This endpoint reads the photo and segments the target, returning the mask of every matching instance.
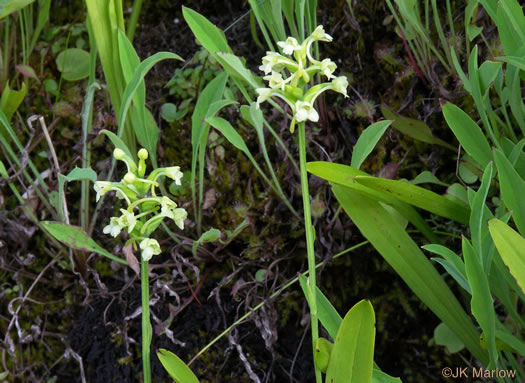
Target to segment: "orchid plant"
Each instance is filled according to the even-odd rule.
[[[157,195],[156,189],[159,185],[159,179],[163,176],[170,178],[179,186],[183,175],[178,166],[154,169],[146,178],[146,161],[148,157],[148,151],[143,148],[138,151],[138,164],[122,149],[116,148],[113,153],[114,158],[125,163],[127,168],[127,172],[120,182],[97,181],[94,186],[97,201],[108,192],[114,191],[117,197],[125,201],[127,205],[126,209],[120,209],[121,215],[117,217],[111,217],[108,225],[104,227],[103,232],[116,238],[123,230],[127,231],[130,237],[125,245],[132,245],[135,250],[141,249],[141,280],[142,302],[142,348],[144,383],[151,383],[150,360],[150,347],[152,332],[149,316],[149,287],[148,264],[153,255],[161,254],[160,244],[157,240],[150,237],[165,218],[172,219],[180,229],[184,229],[184,221],[187,216],[187,212],[168,197]]]
[[[319,61],[312,56],[311,50],[314,43],[319,41],[326,42],[332,42],[332,37],[324,31],[323,26],[319,26],[300,44],[294,37],[289,37],[284,41],[278,42],[278,46],[282,48],[284,55],[274,52],[267,52],[259,69],[267,75],[262,78],[268,82],[268,88],[257,88],[257,108],[264,102],[273,97],[279,98],[285,101],[292,111],[292,118],[289,131],[294,132],[297,123],[299,127],[298,141],[300,158],[300,169],[308,260],[309,278],[305,289],[310,309],[313,351],[315,355],[317,341],[319,337],[317,305],[315,292],[316,284],[314,240],[315,234],[311,219],[311,213],[306,161],[305,125],[306,121],[318,122],[319,114],[314,107],[315,100],[324,92],[328,90],[333,90],[347,97],[348,79],[344,76],[335,77],[334,73],[337,68],[336,64],[328,58]],[[315,365],[316,382],[320,383],[322,378],[320,369]],[[329,82],[314,84],[314,78],[325,77]]]

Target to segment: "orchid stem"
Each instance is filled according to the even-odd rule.
[[[310,309],[312,340],[312,351],[315,355],[315,348],[319,336],[318,319],[316,299],[316,273],[314,241],[314,228],[312,224],[309,190],[308,185],[308,177],[306,169],[306,151],[305,128],[305,122],[300,122],[298,132],[300,163],[300,170],[302,193],[307,250],[308,268],[309,273],[308,278],[309,299],[308,300]],[[314,362],[316,381],[318,383],[322,383],[321,372]]]
[[[149,300],[149,269],[148,261],[141,260],[141,281],[142,327],[142,353],[143,367],[144,383],[151,383],[150,358],[150,346],[152,334],[152,330],[150,321]]]

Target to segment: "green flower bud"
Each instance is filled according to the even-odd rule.
[[[137,178],[134,173],[128,172],[124,177],[123,179],[125,183],[130,184],[132,184],[137,181]]]
[[[124,151],[118,148],[115,148],[113,152],[113,155],[116,160],[124,160],[124,159],[126,156]]]
[[[148,159],[148,152],[145,148],[141,148],[138,152],[138,158],[142,160],[144,160]]]

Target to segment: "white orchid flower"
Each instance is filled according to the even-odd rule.
[[[337,68],[337,66],[332,60],[328,59],[325,59],[321,61],[319,65],[322,72],[328,79],[335,78],[333,74]]]
[[[334,39],[329,34],[325,33],[324,27],[322,25],[318,25],[311,35],[311,38],[316,41],[330,42]]]
[[[280,59],[284,57],[275,52],[268,51],[266,55],[267,56],[264,56],[262,60],[262,65],[258,68],[262,71],[266,74],[267,74],[271,73],[274,68],[275,67],[279,65]]]
[[[145,238],[147,239],[142,240],[139,245],[142,250],[142,259],[145,261],[149,261],[152,257],[153,255],[157,255],[161,253],[160,245],[157,240],[149,238]]]
[[[181,180],[183,176],[183,174],[180,170],[180,166],[172,166],[174,167],[169,167],[165,168],[165,175],[175,181],[176,185],[181,185]]]
[[[276,72],[272,72],[272,74],[267,76],[263,77],[263,79],[269,82],[269,87],[273,89],[281,89],[283,92],[287,81],[284,80],[282,75],[280,73]]]
[[[109,234],[114,237],[117,237],[120,233],[122,229],[122,228],[119,223],[119,218],[117,217],[111,217],[110,222],[110,224],[104,227],[103,232],[105,234]]]
[[[260,104],[270,99],[273,94],[273,90],[269,88],[259,88],[255,90],[257,91],[258,97],[256,103],[256,108],[259,109]]]
[[[173,215],[172,219],[178,227],[182,230],[184,229],[184,222],[188,215],[186,210],[182,208],[177,208],[172,211]]]
[[[137,222],[137,220],[133,212],[129,212],[129,211],[124,209],[120,209],[121,213],[122,211],[122,216],[118,218],[118,222],[121,227],[123,228],[127,228],[128,233],[132,232]]]
[[[297,122],[302,122],[308,120],[315,122],[319,121],[319,116],[317,112],[311,103],[304,101],[296,101],[296,108],[295,117]]]
[[[337,92],[342,94],[346,97],[348,97],[347,92],[348,84],[349,86],[346,76],[340,76],[332,80],[332,89]]]
[[[282,48],[284,53],[288,55],[293,55],[295,51],[303,49],[302,48],[302,47],[295,38],[291,37],[289,37],[284,41],[279,42],[276,44]]]
[[[177,204],[169,198],[164,196],[163,196],[160,201],[161,207],[161,216],[164,216],[169,218],[174,219],[174,215],[173,211],[177,206]]]
[[[112,182],[102,181],[96,181],[94,185],[94,189],[96,193],[96,202],[98,202],[101,196],[112,190],[114,190]]]

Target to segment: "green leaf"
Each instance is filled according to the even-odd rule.
[[[468,207],[446,198],[426,189],[401,181],[379,178],[368,176],[355,176],[355,181],[365,186],[391,195],[405,202],[433,213],[453,220],[462,223],[468,223],[470,212]]]
[[[254,89],[258,88],[262,86],[261,80],[250,71],[241,60],[240,58],[235,55],[231,53],[223,52],[217,52],[218,61],[228,73],[231,77],[236,77],[244,81],[248,84]]]
[[[484,245],[484,241],[489,235],[487,225],[488,219],[494,217],[485,204],[493,174],[493,167],[492,162],[489,162],[484,172],[481,185],[472,200],[471,205],[471,213],[469,222],[469,226],[471,233],[472,242],[477,254],[481,257],[481,264],[484,270],[488,273],[490,269],[492,251],[490,251],[491,244]]]
[[[161,117],[166,121],[170,123],[176,120],[177,118],[177,107],[175,104],[171,103],[164,103],[161,108]]]
[[[0,161],[0,176],[4,179],[8,179],[9,177],[7,170],[5,167],[5,166],[1,160]]]
[[[159,62],[166,59],[174,59],[183,61],[178,55],[168,52],[159,52],[144,60],[135,70],[131,79],[127,84],[122,98],[118,120],[119,127],[123,127],[126,120],[126,116],[132,100],[136,91],[140,89],[145,76],[154,65]],[[149,152],[152,158],[156,158],[156,150],[159,132],[155,122],[152,125],[153,118],[148,118],[145,105],[141,104],[138,108],[144,108],[143,112],[145,116],[144,125],[134,125],[135,133],[139,141]]]
[[[337,334],[342,320],[341,316],[339,314],[328,299],[316,285],[316,300],[319,320],[325,328],[332,339],[336,339]],[[307,292],[307,278],[303,274],[299,274],[299,281],[304,294],[308,301],[309,296]]]
[[[199,238],[199,239],[193,242],[192,249],[193,256],[195,257],[197,253],[198,246],[204,243],[213,242],[219,239],[222,232],[218,229],[212,228],[202,234]]]
[[[359,169],[361,165],[369,154],[370,154],[386,130],[392,123],[394,121],[388,120],[383,120],[375,123],[366,128],[360,136],[355,145],[353,150],[351,164],[352,168]]]
[[[438,258],[432,258],[432,260],[437,262],[443,266],[447,271],[458,283],[458,284],[470,294],[471,294],[471,290],[467,280],[465,268],[464,264],[461,258],[451,250],[444,246],[437,244],[423,245],[422,248],[426,250],[435,254],[441,255],[444,259]]]
[[[442,107],[444,118],[458,140],[467,153],[477,161],[481,169],[484,169],[491,160],[491,149],[480,127],[462,110],[449,102]]]
[[[405,117],[391,111],[385,105],[381,105],[380,109],[384,117],[389,120],[394,120],[392,126],[404,134],[417,140],[423,142],[430,144],[436,144],[447,148],[456,152],[456,148],[442,140],[433,136],[431,131],[427,124],[421,121]]]
[[[462,244],[463,255],[465,262],[466,275],[472,291],[471,306],[472,313],[476,319],[484,333],[487,342],[490,360],[488,367],[489,370],[495,368],[498,357],[495,341],[495,326],[496,320],[493,299],[491,294],[487,277],[482,267],[479,257],[470,243],[465,237],[463,237]]]
[[[30,4],[34,2],[36,0],[2,0],[4,1],[0,1],[0,20],[6,17],[12,13],[16,12]]]
[[[429,171],[425,170],[416,176],[413,180],[407,182],[416,185],[424,183],[430,183],[437,184],[443,186],[447,186],[449,185],[439,180],[434,174]]]
[[[376,368],[373,369],[372,383],[402,383],[401,379],[399,378],[395,378],[387,374]]]
[[[127,265],[127,262],[123,259],[117,257],[107,251],[99,245],[92,239],[79,227],[56,222],[46,221],[41,221],[43,227],[55,238],[61,242],[74,249],[91,252],[95,252],[121,264]]]
[[[214,56],[216,56],[216,52],[220,52],[233,53],[227,42],[226,38],[223,32],[210,22],[206,18],[190,8],[183,7],[183,16],[193,33],[203,46]]]
[[[506,62],[524,71],[525,71],[525,58],[509,56],[504,56],[502,57],[497,57],[496,59],[501,61]]]
[[[92,181],[93,183],[97,181],[97,175],[95,171],[93,169],[89,168],[81,168],[75,167],[66,177],[67,181],[86,180]]]
[[[250,157],[251,154],[243,139],[228,121],[222,118],[218,117],[208,117],[205,121],[215,128],[220,131],[227,140],[238,149]]]
[[[460,351],[465,347],[463,343],[457,336],[445,323],[441,322],[434,330],[434,337],[436,344],[446,347],[449,353],[456,353]]]
[[[495,149],[493,152],[498,174],[502,199],[509,210],[512,211],[512,218],[520,233],[525,234],[525,199],[522,197],[525,196],[525,182],[516,171],[500,149]]]
[[[27,92],[27,86],[23,82],[21,89],[17,91],[10,89],[9,82],[7,82],[1,96],[0,101],[0,110],[3,111],[8,122],[9,122],[16,111],[24,99]]]
[[[515,278],[522,291],[525,292],[525,239],[519,234],[502,221],[495,219],[490,219],[488,223],[490,234],[503,261],[508,268],[513,277]]]
[[[502,69],[502,62],[485,61],[479,68],[480,79],[481,87],[481,93],[484,94],[489,90],[496,78],[500,73]]]
[[[512,352],[517,354],[521,356],[525,356],[525,343],[510,333],[508,329],[504,329],[507,331],[496,330],[496,345],[498,349]]]
[[[199,96],[192,117],[192,148],[193,152],[192,159],[192,168],[196,165],[201,139],[205,135],[206,125],[203,121],[206,117],[209,117],[209,110],[211,105],[215,102],[221,99],[227,80],[227,73],[222,73],[211,81],[204,89]]]
[[[326,382],[367,383],[372,381],[373,360],[375,333],[375,316],[373,308],[370,302],[366,300],[363,300],[358,303],[346,314],[340,327],[332,349],[326,374]]]
[[[378,202],[369,197],[348,188],[332,184],[333,191],[338,201],[354,223],[375,248],[420,299],[444,322],[457,334],[472,354],[484,363],[488,360],[486,354],[479,345],[479,335],[471,320],[434,267],[416,244],[405,231]]]
[[[88,77],[90,68],[90,56],[87,51],[77,48],[68,48],[60,53],[56,59],[57,68],[61,72],[64,79],[68,81],[77,81]]]
[[[161,363],[172,379],[174,379],[176,383],[199,383],[198,379],[188,366],[175,354],[167,350],[163,349],[159,349],[157,352],[157,355]]]

